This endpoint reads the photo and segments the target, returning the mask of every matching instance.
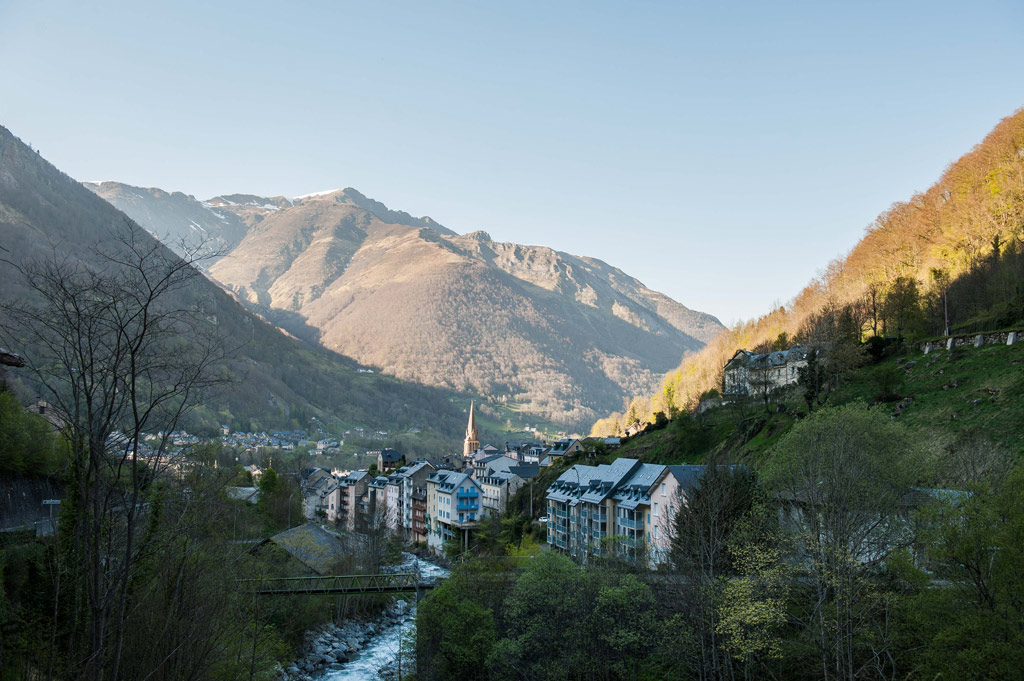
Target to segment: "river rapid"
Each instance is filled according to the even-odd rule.
[[[358,650],[346,654],[347,661],[338,661],[309,674],[302,666],[304,660],[299,660],[285,672],[284,678],[300,679],[309,677],[318,681],[378,681],[383,678],[397,678],[397,668],[400,663],[403,667],[414,664],[413,651],[405,651],[400,661],[399,655],[402,638],[414,630],[416,610],[414,596],[410,595],[411,603],[400,600],[380,617],[367,624],[361,624],[350,622],[339,625],[329,625],[315,634],[315,638],[331,647],[330,641],[341,641],[344,647],[345,641],[353,639],[359,643]],[[402,563],[389,569],[395,572],[413,572],[418,570],[422,581],[428,582],[443,579],[450,574],[448,570],[433,563],[404,552]],[[320,659],[320,652],[312,652],[306,657],[311,661]],[[314,643],[313,650],[324,647]]]

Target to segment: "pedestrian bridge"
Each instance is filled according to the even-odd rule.
[[[415,573],[385,573],[381,574],[316,576],[300,577],[265,578],[238,580],[244,589],[254,594],[266,595],[307,594],[307,595],[393,593],[420,593],[435,586],[434,581],[424,580]]]

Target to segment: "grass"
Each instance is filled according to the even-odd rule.
[[[999,345],[934,350],[928,354],[915,350],[861,367],[846,376],[842,385],[830,395],[827,404],[835,407],[858,399],[897,418],[926,448],[938,453],[962,436],[980,434],[993,443],[1024,455],[1024,341],[1011,346]],[[756,465],[768,458],[773,448],[799,418],[806,416],[807,405],[797,397],[786,400],[783,412],[774,402],[769,416],[760,404],[748,405],[741,429],[736,407],[724,406],[707,411],[702,417],[681,416],[662,429],[631,438],[615,455],[661,464],[701,463],[714,454]],[[879,397],[883,383],[890,393],[883,402]]]
[[[913,351],[901,357],[887,358],[874,369],[896,371],[900,381],[895,391],[902,398],[913,398],[913,402],[899,413],[898,419],[925,441],[937,447],[967,433],[980,433],[993,442],[1005,445],[1019,454],[1024,452],[1024,342],[1012,346],[996,345],[935,350],[927,355]],[[867,367],[852,374],[849,381],[833,397],[837,404],[858,398],[872,404],[877,396],[877,384]],[[894,402],[885,407],[896,413]]]

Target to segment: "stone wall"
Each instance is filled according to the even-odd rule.
[[[1024,340],[1024,329],[990,333],[957,335],[945,337],[937,340],[918,342],[916,348],[926,354],[936,350],[944,349],[949,350],[955,347],[978,347],[995,344],[1004,345],[1012,345],[1016,342]]]

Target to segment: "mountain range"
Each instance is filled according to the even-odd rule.
[[[368,372],[350,359],[288,335],[247,310],[217,284],[202,276],[193,279],[176,304],[192,307],[230,343],[241,347],[226,367],[237,379],[224,392],[210,397],[194,414],[189,427],[216,431],[220,423],[238,430],[260,430],[288,426],[307,429],[313,416],[333,428],[361,427],[392,431],[415,428],[423,433],[421,440],[454,444],[465,423],[465,416],[449,392]],[[30,294],[18,269],[33,260],[58,258],[69,263],[111,264],[97,253],[97,245],[114,248],[111,237],[121,230],[133,231],[143,245],[153,238],[117,209],[53,166],[11,133],[0,126],[0,296],[19,298]],[[241,236],[228,225],[216,235],[226,243]],[[29,359],[35,351],[30,347],[10,347]],[[20,380],[30,383],[23,371]]]
[[[486,395],[565,425],[577,426],[621,405],[624,396],[652,389],[685,354],[697,351],[724,328],[715,317],[688,308],[604,262],[543,247],[498,242],[482,231],[460,235],[431,219],[394,210],[349,188],[292,198],[229,194],[202,201],[183,193],[104,182],[85,185],[167,243],[204,239],[221,255],[209,268],[209,275],[251,309],[292,334],[404,380]]]

